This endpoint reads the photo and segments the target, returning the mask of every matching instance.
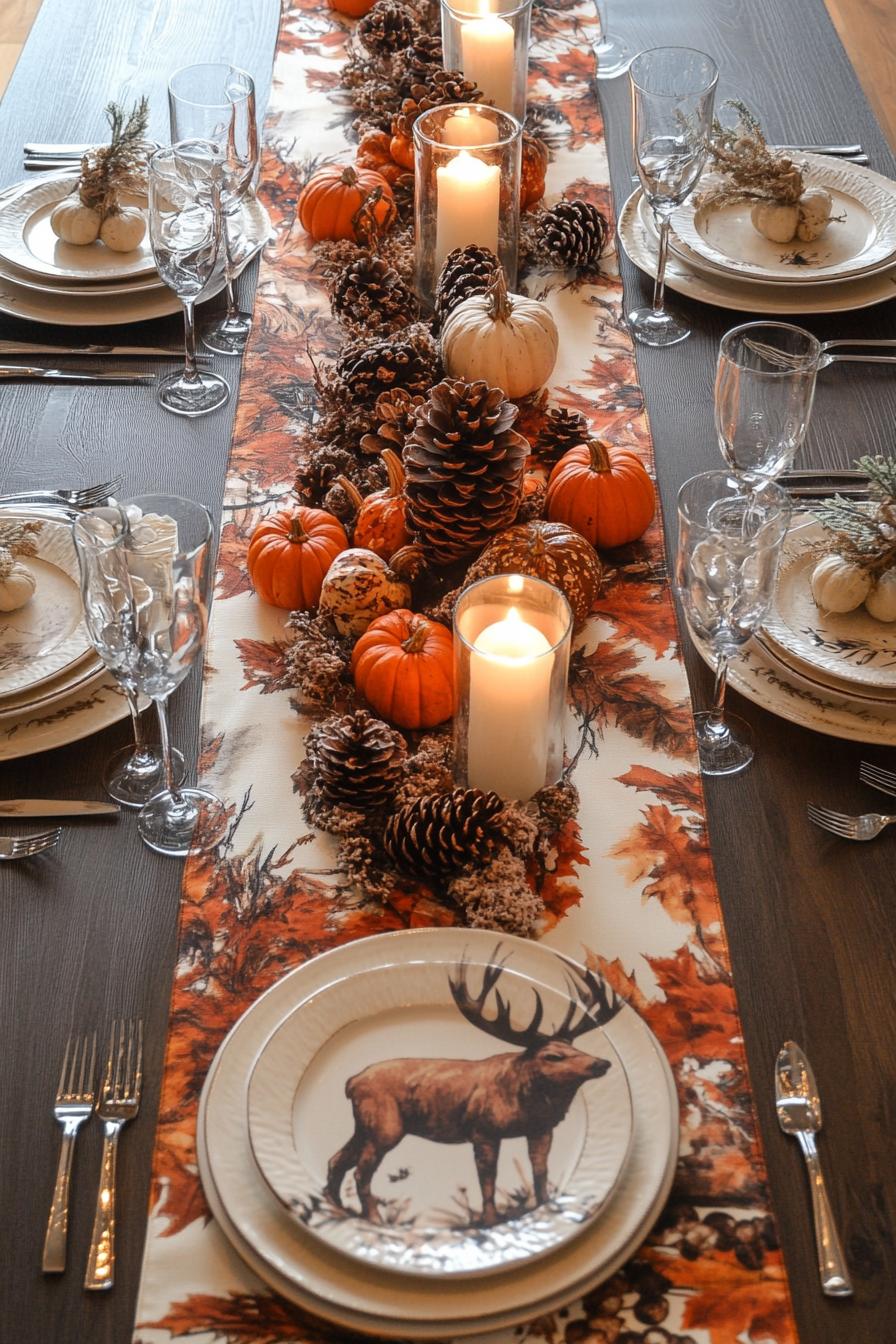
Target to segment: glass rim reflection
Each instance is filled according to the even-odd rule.
[[[209,109],[231,109],[255,94],[255,84],[251,75],[245,70],[228,62],[194,62],[178,68],[169,78],[167,87],[169,94],[183,104]],[[235,97],[227,97],[222,101],[209,101],[183,95],[176,90],[175,85],[177,80],[188,72],[207,71],[213,70],[229,72],[238,79],[246,80],[246,87],[236,93]]]
[[[823,351],[821,341],[805,329],[790,323],[763,321],[755,321],[737,326],[725,333],[721,340],[719,350],[719,364],[723,360],[740,370],[747,372],[752,376],[767,378],[789,378],[796,374],[804,374],[818,371]],[[774,330],[797,334],[809,343],[810,350],[804,355],[781,350],[781,356],[794,361],[793,367],[774,369],[760,369],[746,363],[729,349],[735,340],[756,329]],[[759,358],[763,357],[761,351],[755,351]]]
[[[670,100],[680,100],[687,97],[699,97],[704,95],[717,85],[719,77],[719,69],[712,57],[696,48],[681,46],[660,46],[642,50],[633,59],[628,68],[628,72],[632,86],[651,98],[666,98]],[[707,77],[703,84],[686,89],[668,93],[652,89],[637,78],[635,71],[640,61],[660,53],[677,54],[685,54],[697,57],[707,65]]]

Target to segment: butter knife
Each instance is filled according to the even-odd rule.
[[[103,802],[43,799],[20,799],[0,801],[0,816],[7,817],[32,818],[62,816],[104,816],[119,815],[121,810],[117,804]]]
[[[91,357],[96,356],[112,356],[177,359],[183,360],[183,342],[177,347],[118,345],[91,344],[71,346],[67,346],[35,342],[23,342],[12,340],[0,340],[0,355],[52,354],[58,357],[69,356]],[[199,353],[196,359],[206,361],[212,357]]]
[[[815,1136],[822,1126],[821,1103],[814,1075],[806,1055],[796,1043],[787,1040],[777,1056],[775,1071],[776,1110],[780,1126],[784,1132],[797,1138],[804,1156],[809,1176],[819,1271],[823,1293],[830,1296],[850,1296],[853,1290],[829,1201],[816,1147]]]
[[[136,384],[153,384],[157,377],[153,374],[102,372],[75,370],[46,369],[34,366],[0,365],[0,381],[44,381],[60,383],[101,383],[125,385]]]

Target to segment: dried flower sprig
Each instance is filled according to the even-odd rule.
[[[122,192],[142,193],[146,187],[145,163],[148,120],[148,100],[144,95],[127,114],[119,104],[111,102],[105,110],[111,131],[110,143],[90,151],[82,158],[78,192],[82,204],[98,210],[102,216],[115,208]]]
[[[896,566],[896,458],[866,455],[856,460],[856,467],[867,474],[869,481],[869,493],[876,507],[870,511],[866,503],[838,495],[815,511],[824,529],[833,536],[835,551],[874,577]],[[831,550],[830,540],[817,547],[819,554],[829,554]]]
[[[739,116],[735,127],[725,127],[716,117],[709,147],[708,161],[726,180],[720,184],[714,184],[694,198],[698,206],[712,208],[748,201],[770,201],[782,204],[795,204],[803,193],[804,184],[802,168],[786,156],[770,151],[758,119],[742,101],[733,98],[722,104],[734,109]]]

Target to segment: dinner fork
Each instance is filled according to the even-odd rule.
[[[886,793],[896,796],[896,773],[863,761],[860,765],[860,780],[874,788]]]
[[[88,508],[106,503],[109,498],[121,486],[122,478],[118,477],[89,486],[70,490],[62,489],[55,490],[36,488],[30,491],[0,494],[0,504],[21,502],[36,503],[36,502],[61,503],[74,508]]]
[[[822,369],[835,362],[896,363],[896,339],[855,339],[841,338],[820,343],[818,370]],[[769,362],[777,364],[781,368],[795,368],[799,361],[799,357],[761,342],[748,338],[744,343]],[[888,349],[894,353],[886,355],[830,353],[840,347],[851,347]]]
[[[115,1240],[116,1165],[118,1137],[123,1126],[138,1115],[142,1080],[143,1027],[142,1019],[126,1021],[116,1020],[112,1025],[102,1087],[96,1113],[103,1123],[104,1133],[100,1180],[84,1287],[88,1290],[106,1290],[114,1286]]]
[[[845,814],[808,804],[807,809],[809,819],[820,827],[842,838],[859,841],[868,841],[874,839],[889,825],[896,822],[896,815],[888,815],[873,813],[854,815]]]
[[[70,1178],[75,1139],[79,1128],[92,1112],[94,1103],[94,1084],[96,1057],[96,1032],[91,1036],[69,1036],[63,1061],[54,1109],[54,1117],[64,1127],[53,1196],[44,1245],[42,1267],[44,1273],[61,1273],[65,1270]]]
[[[24,836],[0,837],[0,862],[22,859],[44,852],[54,847],[58,842],[62,834],[62,828],[58,827],[46,831]]]

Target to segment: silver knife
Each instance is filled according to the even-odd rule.
[[[0,801],[0,816],[9,817],[30,818],[64,816],[104,816],[119,815],[121,810],[117,804],[112,803],[70,800],[35,799],[19,799],[17,800]]]
[[[34,156],[47,157],[61,157],[73,159],[77,159],[90,150],[96,147],[93,144],[51,143],[30,142],[23,145],[23,152],[26,157]]]
[[[0,355],[51,354],[58,356],[112,356],[154,358],[183,359],[184,351],[182,343],[176,347],[90,344],[73,346],[65,346],[34,342],[23,342],[12,340],[0,340]],[[210,360],[211,356],[198,353],[197,360]]]
[[[823,1293],[838,1297],[851,1295],[853,1290],[826,1190],[814,1138],[822,1124],[821,1105],[815,1078],[806,1055],[796,1043],[787,1040],[777,1056],[775,1074],[776,1109],[781,1130],[798,1139],[809,1173],[819,1271]]]
[[[125,385],[136,384],[153,384],[157,377],[153,374],[100,372],[52,369],[46,369],[32,366],[0,365],[0,381],[44,381],[64,383],[101,383]]]

